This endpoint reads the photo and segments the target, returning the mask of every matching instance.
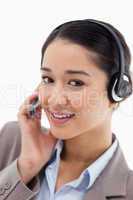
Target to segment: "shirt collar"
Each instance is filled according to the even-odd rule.
[[[58,139],[54,149],[54,153],[56,150],[61,151],[62,151],[64,141],[60,139]]]
[[[50,160],[47,162],[46,166],[48,166],[56,159],[57,155],[59,156],[62,150],[63,146],[63,140],[59,139],[58,139],[53,150]]]

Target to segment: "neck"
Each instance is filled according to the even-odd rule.
[[[112,134],[110,126],[110,122],[104,126],[101,125],[94,129],[81,134],[78,136],[71,139],[65,140],[64,141],[64,145],[61,157],[61,159],[67,163],[77,163],[82,165],[80,166],[87,166],[94,162],[101,154],[109,148],[112,143]]]

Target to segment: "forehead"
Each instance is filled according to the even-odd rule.
[[[94,75],[99,75],[99,73],[103,73],[101,69],[97,66],[96,62],[95,62],[97,58],[97,54],[93,52],[88,50],[84,47],[78,44],[74,43],[71,42],[67,40],[58,39],[54,41],[47,47],[47,48],[44,54],[43,62],[42,67],[47,67],[51,69],[53,70],[51,71],[59,71],[60,73],[67,69],[78,70],[83,70]]]

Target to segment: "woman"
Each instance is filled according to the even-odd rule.
[[[53,30],[46,40],[42,48],[41,69],[41,74],[42,78],[41,82],[33,94],[27,98],[20,107],[18,114],[18,121],[11,122],[7,122],[1,130],[0,137],[0,196],[0,200],[6,199],[11,200],[17,199],[22,200],[27,200],[31,199],[40,200],[61,199],[65,200],[77,199],[75,200],[88,199],[100,200],[107,199],[133,199],[133,194],[132,190],[133,182],[133,172],[129,169],[120,146],[118,139],[111,129],[111,122],[113,113],[120,103],[130,96],[132,92],[131,72],[129,67],[131,60],[130,51],[122,34],[115,28],[111,25],[101,21],[87,20],[77,20],[64,23]],[[123,65],[125,69],[125,80],[121,81],[121,87],[113,88],[114,82],[116,75],[120,75]],[[39,106],[34,117],[29,117],[29,110],[36,97],[39,97]],[[50,129],[41,126],[41,118],[42,110],[44,110],[50,123]],[[117,36],[119,42],[114,38],[113,33]],[[118,43],[120,43],[122,49],[118,49]],[[123,54],[123,58],[120,54],[120,50]],[[119,93],[118,97],[116,93]]]

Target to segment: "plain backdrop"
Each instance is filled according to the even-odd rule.
[[[19,107],[27,96],[31,94],[41,80],[40,71],[41,47],[49,33],[58,25],[67,21],[72,20],[92,18],[102,20],[110,23],[120,30],[124,36],[130,48],[132,55],[133,53],[133,30],[131,22],[133,17],[132,6],[132,1],[128,0],[124,1],[116,0],[107,1],[107,0],[93,1],[73,0],[74,1],[68,0],[67,1],[61,0],[56,1],[48,0],[11,0],[13,1],[5,0],[0,0],[0,128],[8,121],[12,121],[17,120],[17,113]],[[133,148],[133,133],[132,129],[133,125],[133,95],[122,103],[119,109],[114,113],[112,121],[112,130],[117,136],[129,165],[133,170],[133,158],[132,154]],[[43,115],[42,122],[43,126],[49,127],[49,123],[44,113]],[[133,67],[131,63],[131,69],[133,72]]]

